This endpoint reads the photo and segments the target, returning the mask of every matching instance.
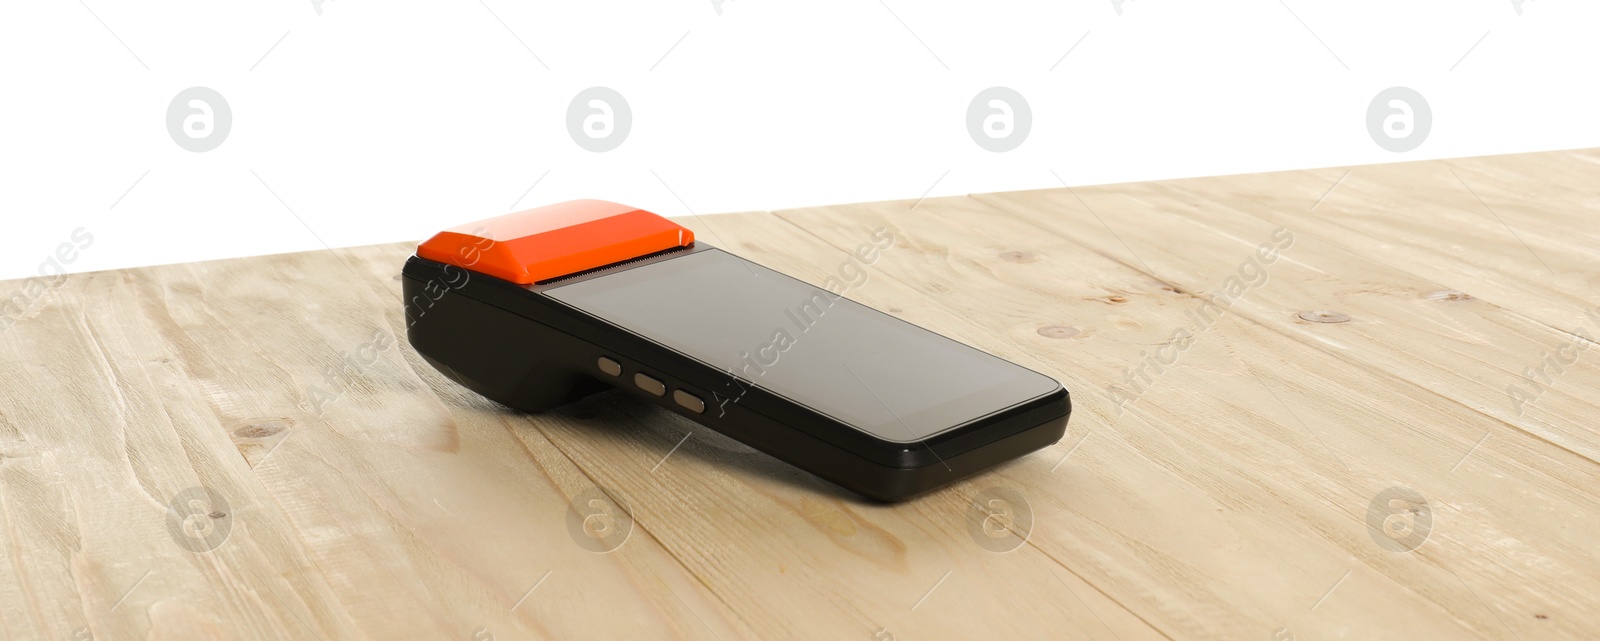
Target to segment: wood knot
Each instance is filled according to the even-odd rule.
[[[284,418],[268,418],[255,420],[235,430],[234,434],[239,437],[254,439],[266,438],[279,433],[291,427],[293,423],[292,419]]]
[[[998,256],[1002,259],[1010,262],[1019,263],[1029,263],[1036,262],[1038,259],[1033,253],[1024,251],[1013,251],[1001,252]]]
[[[1105,297],[1104,300],[1110,303],[1115,304],[1121,304],[1126,303],[1128,299],[1124,296],[1120,295],[1111,295]]]
[[[1070,338],[1078,335],[1082,332],[1077,328],[1071,326],[1053,325],[1038,328],[1037,333],[1042,336],[1049,338],[1062,339]]]
[[[1350,316],[1339,312],[1326,310],[1315,310],[1298,313],[1298,317],[1303,320],[1310,322],[1323,323],[1342,323],[1351,320]]]
[[[1426,294],[1425,298],[1429,300],[1439,302],[1473,300],[1472,296],[1463,292],[1455,290],[1440,290]]]

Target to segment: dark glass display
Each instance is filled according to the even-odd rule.
[[[1055,380],[806,283],[719,250],[708,250],[547,289],[546,295],[833,418],[890,442],[913,442],[1056,390]]]

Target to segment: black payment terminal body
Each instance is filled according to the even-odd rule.
[[[421,245],[402,271],[409,340],[422,357],[453,381],[518,411],[540,412],[616,387],[861,495],[883,501],[899,501],[941,487],[1056,442],[1064,433],[1070,411],[1069,394],[1057,380],[845,298],[841,287],[819,288],[696,240],[691,231],[648,211],[598,200],[581,199],[446,229]],[[894,241],[888,230],[878,229],[870,239],[879,251]]]

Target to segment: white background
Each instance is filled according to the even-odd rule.
[[[297,0],[252,3],[55,0],[6,2],[0,12],[3,171],[0,175],[0,279],[29,276],[80,226],[95,236],[69,272],[425,238],[441,227],[580,196],[616,200],[671,216],[1058,186],[1054,173],[1073,185],[1593,146],[1600,144],[1600,92],[1595,91],[1600,3],[1548,0],[1314,2],[1310,0],[997,2],[880,0],[582,2]],[[985,152],[967,134],[966,106],[981,89],[999,85],[1020,91],[1032,108],[1032,129],[1021,147],[1006,153]],[[578,90],[606,86],[623,94],[634,113],[631,134],[614,152],[585,152],[568,135],[565,110]],[[1380,149],[1366,130],[1366,108],[1378,92],[1393,85],[1415,88],[1431,105],[1433,127],[1421,147],[1403,154]],[[179,91],[206,86],[225,96],[232,113],[232,131],[218,148],[201,154],[180,149],[166,130],[166,108]]]

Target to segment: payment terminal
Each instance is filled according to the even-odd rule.
[[[649,211],[598,200],[580,199],[448,228],[421,244],[401,272],[409,341],[421,356],[453,381],[508,407],[527,412],[542,412],[612,388],[666,409],[863,496],[895,502],[933,490],[1056,442],[1063,435],[1070,411],[1068,392],[1054,379],[846,298],[839,286],[815,286],[697,240],[692,231]],[[893,243],[894,236],[882,228],[869,237],[879,251]]]

